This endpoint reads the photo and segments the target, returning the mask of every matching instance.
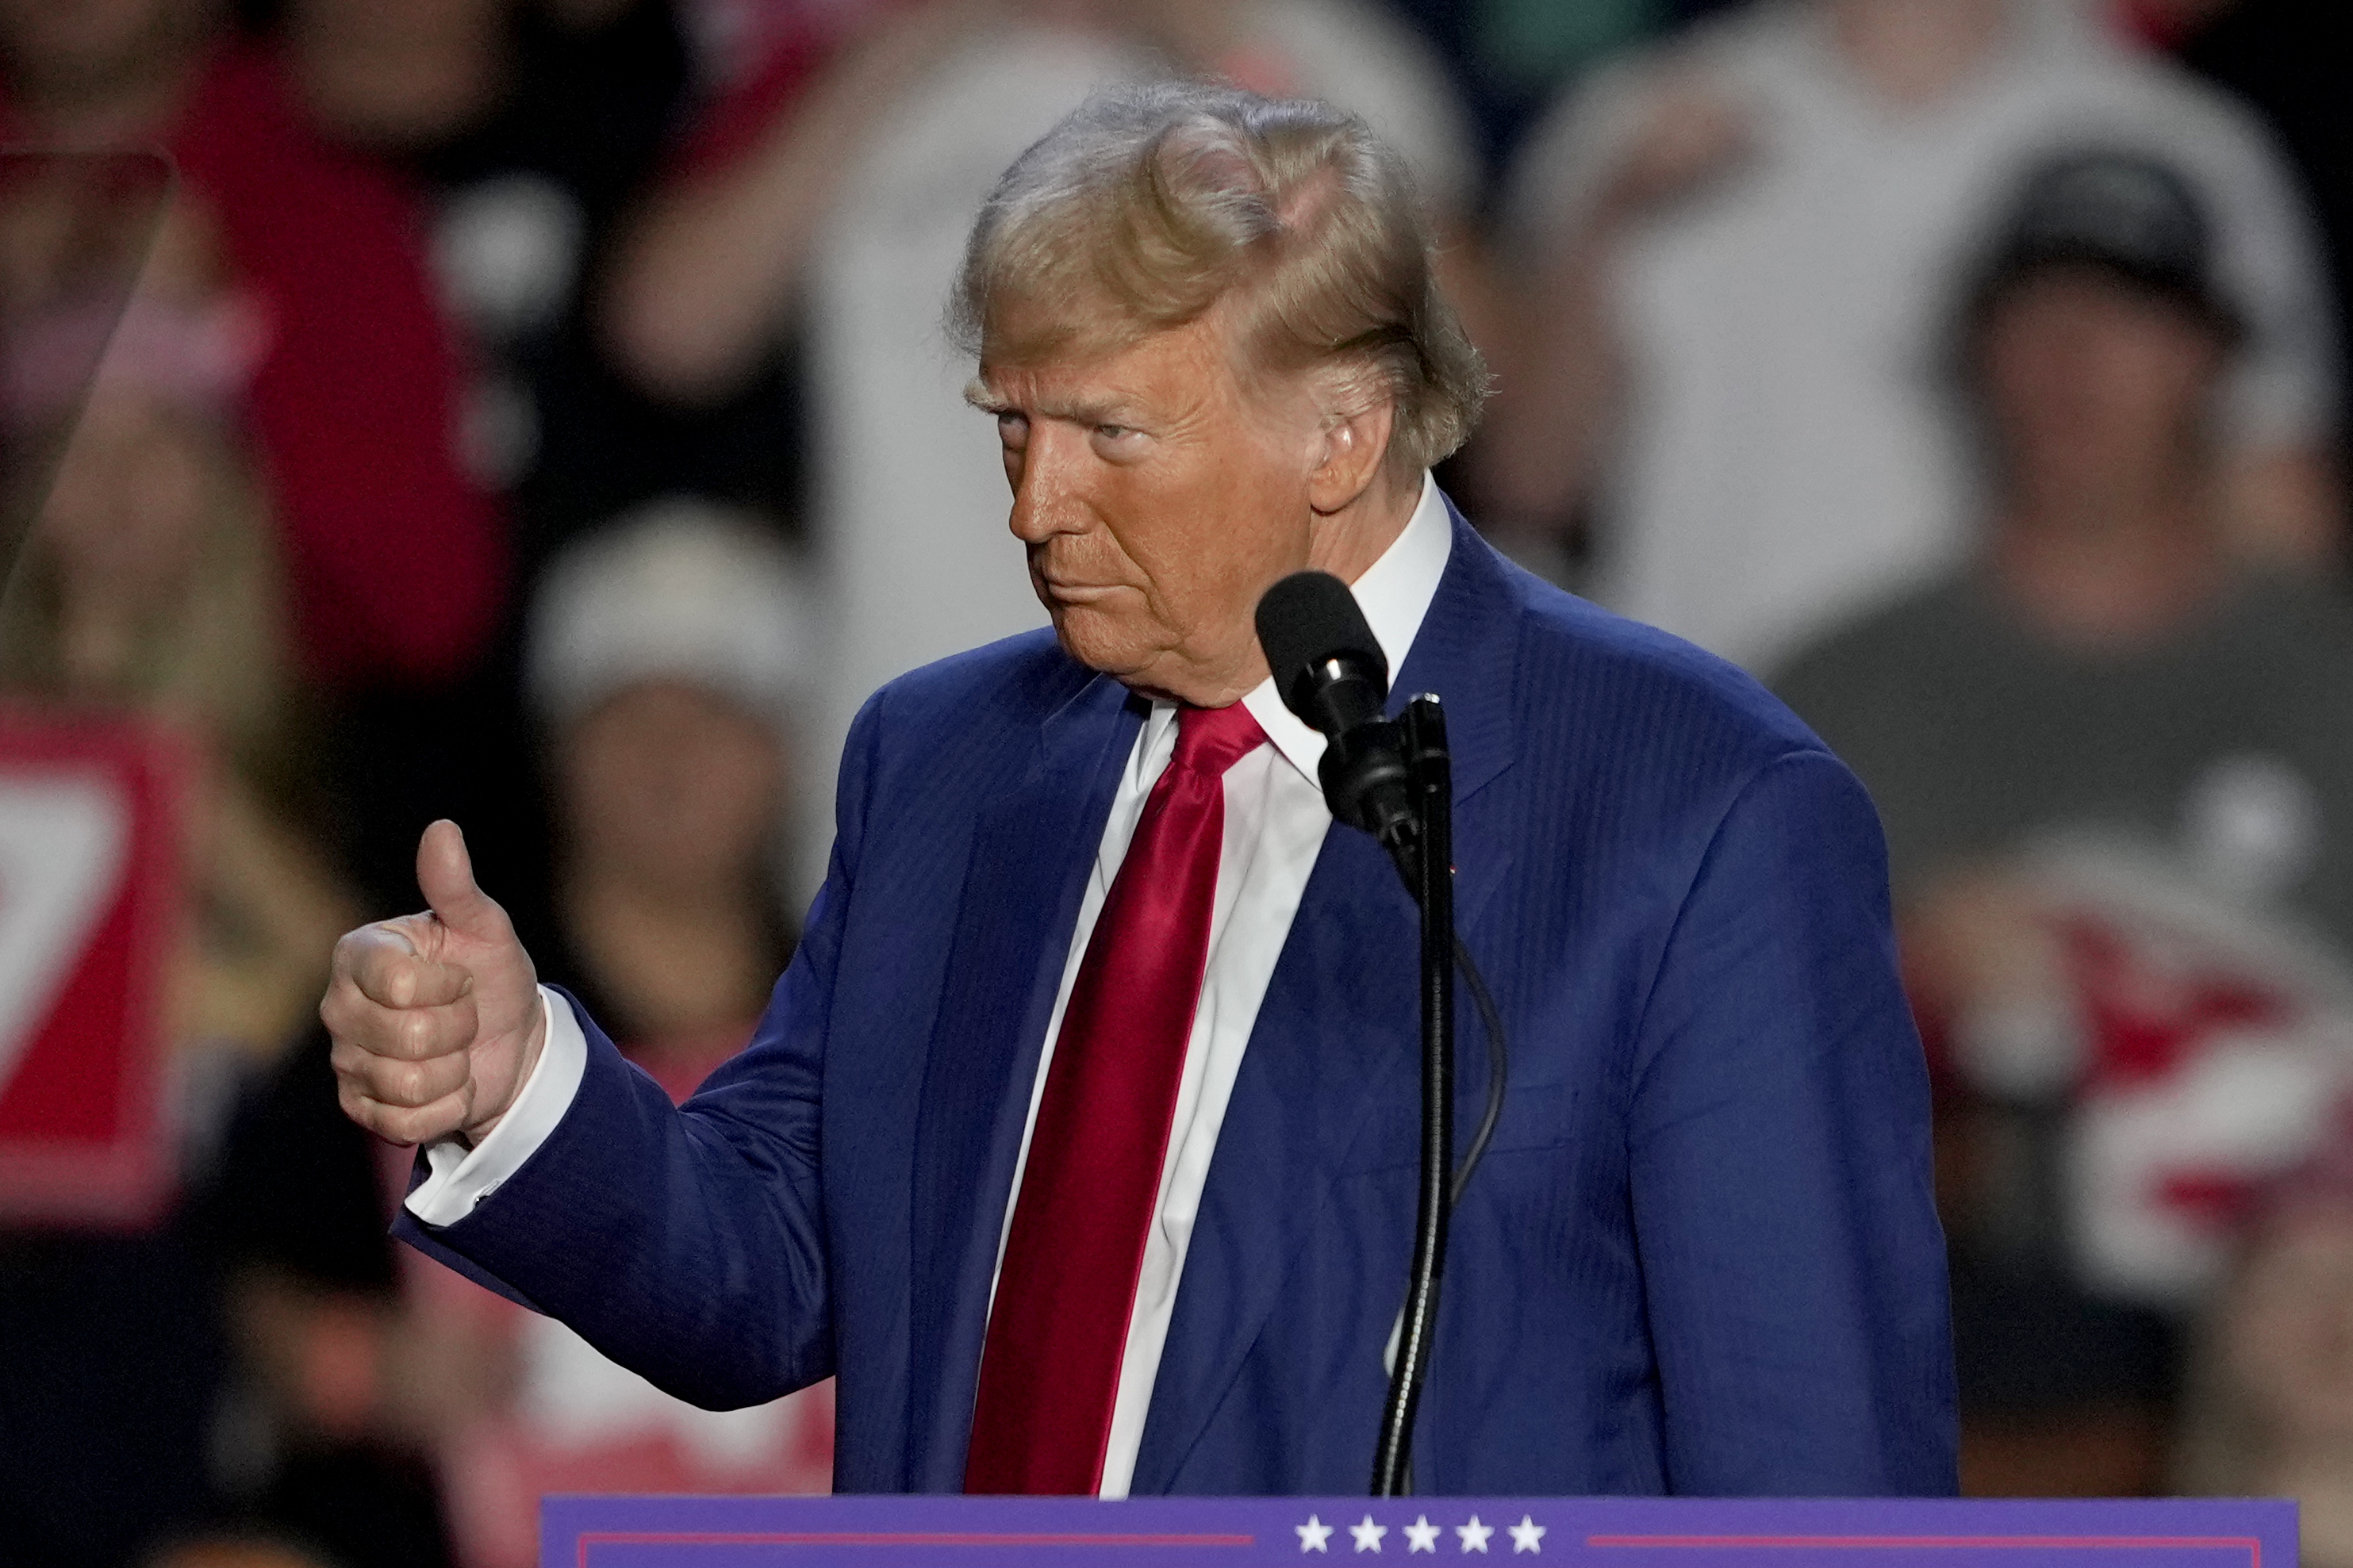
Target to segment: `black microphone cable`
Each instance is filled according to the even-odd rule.
[[[1471,1177],[1491,1142],[1503,1109],[1508,1077],[1508,1049],[1499,1009],[1468,948],[1458,933],[1454,942],[1455,959],[1480,1016],[1486,1042],[1490,1073],[1482,1116],[1463,1159],[1452,1180],[1450,1202],[1458,1205]]]
[[[1450,1211],[1459,1204],[1472,1176],[1491,1142],[1504,1103],[1508,1076],[1508,1047],[1498,1007],[1470,952],[1458,934],[1454,946],[1455,959],[1480,1016],[1486,1041],[1490,1075],[1482,1118],[1466,1152],[1451,1182],[1448,1202]],[[1384,1350],[1384,1373],[1392,1377],[1410,1301],[1400,1304]],[[1398,1495],[1410,1495],[1414,1486],[1411,1462],[1405,1462]]]

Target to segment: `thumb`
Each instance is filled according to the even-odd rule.
[[[463,834],[455,822],[441,818],[427,826],[420,840],[417,860],[417,881],[434,915],[443,925],[462,935],[494,936],[503,923],[503,910],[477,886]]]

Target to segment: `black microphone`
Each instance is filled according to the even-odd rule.
[[[1318,774],[1335,819],[1369,832],[1396,856],[1410,845],[1414,819],[1408,771],[1398,725],[1383,718],[1389,686],[1387,658],[1347,586],[1331,574],[1309,570],[1285,577],[1265,592],[1255,612],[1256,627],[1281,699],[1293,714],[1328,738]]]

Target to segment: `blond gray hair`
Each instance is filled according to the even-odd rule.
[[[1100,90],[1028,150],[1002,175],[976,222],[950,309],[950,329],[963,349],[1018,362],[1121,346],[1151,331],[1184,326],[1221,307],[1230,314],[1233,344],[1253,369],[1329,377],[1349,413],[1392,403],[1391,461],[1416,471],[1453,452],[1470,435],[1487,391],[1487,371],[1434,279],[1430,244],[1405,163],[1358,119],[1314,100],[1275,100],[1228,87],[1166,82]]]

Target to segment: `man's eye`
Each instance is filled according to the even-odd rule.
[[[1131,427],[1112,424],[1099,424],[1095,428],[1096,434],[1103,438],[1115,440],[1124,436],[1131,433]]]
[[[1028,422],[1024,416],[1014,412],[1001,412],[996,416],[1001,441],[1010,444],[1018,444],[1027,438]]]

